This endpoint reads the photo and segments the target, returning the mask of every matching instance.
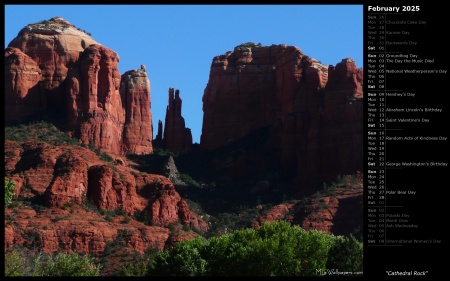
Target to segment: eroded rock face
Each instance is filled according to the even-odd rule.
[[[115,52],[101,45],[95,44],[85,49],[75,67],[71,69],[68,78],[67,89],[66,106],[67,126],[76,133],[74,135],[79,137],[81,142],[86,145],[93,144],[95,148],[99,148],[106,152],[120,154],[122,150],[122,136],[125,120],[125,113],[119,91],[121,77],[118,68],[119,57]]]
[[[343,181],[332,188],[325,194],[323,190],[318,196],[313,196],[304,201],[287,202],[274,206],[253,221],[252,226],[257,229],[264,221],[284,220],[300,226],[306,230],[316,229],[330,234],[339,235],[360,235],[363,224],[363,182],[361,173],[358,173],[354,176],[344,176]]]
[[[5,158],[5,167],[12,167],[14,164],[14,169],[5,169],[5,173],[10,173],[14,175],[14,179],[16,183],[16,190],[23,186],[28,191],[36,195],[43,195],[45,191],[50,184],[54,176],[55,165],[59,156],[61,153],[61,148],[52,146],[44,142],[35,143],[31,142],[25,142],[20,145],[14,142],[6,142],[5,152],[7,153],[13,149],[13,153],[17,153],[14,158]]]
[[[136,213],[136,211],[141,209],[136,192],[136,185],[134,177],[130,174],[122,170],[122,171],[105,164],[90,166],[88,173],[89,183],[89,188],[87,196],[99,209],[108,210],[114,210],[122,208],[126,213],[132,215]]]
[[[43,113],[46,109],[46,96],[40,89],[39,83],[42,78],[42,73],[37,64],[33,59],[19,49],[18,48],[8,47],[5,51],[5,122],[19,122]]]
[[[201,146],[206,149],[215,149],[247,135],[257,129],[269,125],[273,125],[278,118],[282,118],[287,112],[292,112],[294,95],[300,84],[300,79],[303,69],[301,61],[304,55],[297,47],[282,45],[274,45],[266,47],[251,42],[235,47],[234,51],[213,58],[209,80],[203,95],[203,108],[204,114],[201,141]]]
[[[26,107],[39,107],[40,110],[48,110],[58,113],[62,106],[64,87],[61,85],[66,78],[68,71],[77,61],[82,51],[91,44],[98,43],[87,33],[77,28],[67,21],[59,17],[37,23],[28,25],[21,30],[16,38],[9,43],[8,47],[17,48],[33,61],[37,67],[28,67],[27,71],[24,71],[17,77],[22,76],[17,82],[16,88],[21,90],[21,97],[29,96],[28,99],[22,101]],[[25,116],[17,115],[15,120],[21,121],[35,112],[32,111]],[[36,79],[40,82],[30,87]],[[24,74],[28,72],[27,79],[24,79]],[[7,90],[6,96],[13,94]],[[39,72],[39,74],[31,74],[31,72]],[[41,102],[35,102],[38,97]],[[9,68],[5,73],[11,72]],[[18,111],[23,110],[22,106]],[[32,76],[38,76],[33,79]]]
[[[152,143],[152,117],[150,107],[150,83],[145,70],[145,66],[141,66],[144,67],[138,70],[131,70],[126,72],[122,75],[121,82],[120,92],[125,110],[126,114],[125,119],[125,126],[123,136],[123,152],[141,155],[139,154],[149,154],[153,152]]]
[[[180,197],[173,184],[169,179],[163,176],[155,175],[144,175],[146,176],[136,178],[137,188],[137,192],[142,196],[148,198],[148,201],[146,209],[152,221],[158,225],[164,226],[168,226],[178,221],[193,228],[203,231],[207,231],[208,227],[207,223],[205,222],[190,211],[186,201]]]
[[[201,231],[207,231],[207,224],[190,211],[189,207],[176,191],[171,181],[164,176],[141,173],[127,166],[103,162],[92,150],[77,146],[53,146],[45,142],[35,143],[30,142],[18,143],[9,140],[5,145],[5,164],[7,177],[16,183],[15,191],[20,201],[30,200],[41,205],[37,213],[34,209],[17,207],[5,209],[5,244],[6,249],[16,245],[28,245],[42,247],[43,251],[49,253],[61,250],[76,250],[81,252],[100,253],[104,251],[107,243],[112,243],[119,235],[118,230],[123,230],[120,235],[125,241],[127,246],[143,253],[149,246],[161,250],[171,241],[168,226],[172,224],[186,225]],[[114,211],[122,209],[122,214],[111,222],[97,212],[89,211],[88,203],[92,204],[100,210]],[[137,213],[144,213],[146,209],[147,221],[157,226],[149,226],[130,218]],[[125,216],[129,218],[129,222],[124,224]]]
[[[5,52],[5,84],[6,123],[27,121],[32,118],[49,118],[61,129],[79,138],[82,143],[104,151],[118,155],[125,153],[148,154],[152,152],[152,132],[150,102],[150,84],[143,64],[139,70],[131,70],[125,73],[122,80],[118,67],[119,57],[116,52],[98,43],[86,32],[77,28],[62,18],[58,17],[49,20],[29,25],[22,29],[16,38],[12,40]]]
[[[87,170],[87,166],[84,160],[68,152],[59,156],[56,162],[54,174],[52,181],[44,193],[46,205],[53,207],[61,207],[65,204],[75,203],[79,205],[83,204],[83,197],[85,197],[87,192],[88,183]]]
[[[44,210],[39,213],[33,210],[21,209],[14,211],[6,208],[5,213],[9,224],[5,228],[5,249],[9,249],[15,245],[31,246],[40,248],[45,253],[54,253],[58,251],[76,251],[80,253],[90,253],[94,254],[103,253],[107,244],[111,243],[120,237],[125,245],[141,253],[150,247],[160,251],[163,250],[166,244],[170,243],[169,236],[169,230],[165,228],[156,226],[147,226],[142,223],[134,221],[124,225],[119,217],[117,221],[108,222],[100,215],[93,213],[87,212],[78,206],[72,206],[65,210],[53,208]],[[14,218],[13,222],[8,218]],[[28,237],[33,237],[32,241]]]
[[[174,88],[169,88],[169,96],[168,105],[166,111],[163,144],[165,148],[175,153],[187,153],[190,149],[192,145],[192,137],[191,130],[185,127],[185,121],[181,114],[182,105],[182,101],[179,95],[179,90],[174,90]]]
[[[236,47],[233,51],[214,58],[211,67],[209,80],[203,96],[203,106],[204,114],[201,141],[201,147],[210,150],[221,148],[254,135],[260,146],[260,151],[253,151],[250,146],[245,152],[234,155],[227,174],[233,177],[261,171],[275,162],[280,164],[284,173],[296,179],[295,185],[304,188],[312,187],[335,178],[338,174],[349,174],[362,169],[363,98],[362,87],[362,69],[357,68],[352,59],[344,59],[335,66],[328,67],[302,53],[298,47],[282,45],[263,46],[253,43],[247,43]]]

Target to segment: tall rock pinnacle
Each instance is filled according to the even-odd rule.
[[[178,89],[174,91],[174,88],[169,88],[169,94],[168,105],[166,111],[164,131],[164,135],[163,144],[165,148],[175,153],[186,153],[190,150],[192,143],[192,137],[191,130],[185,127],[185,121],[181,114],[182,101],[179,95],[179,91]]]
[[[146,69],[143,64],[139,70],[131,70],[126,72],[122,75],[121,82],[120,92],[124,105],[126,113],[125,121],[125,125],[123,137],[123,151],[135,154],[149,154],[153,152],[152,143],[152,116],[150,106],[150,83],[146,73]]]

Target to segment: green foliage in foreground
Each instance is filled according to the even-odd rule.
[[[5,253],[5,276],[84,276],[100,276],[100,266],[95,265],[93,259],[88,256],[90,255],[80,255],[76,253],[62,253],[60,252],[54,255],[39,254],[32,257],[30,257],[16,249],[14,249]]]
[[[245,229],[207,240],[200,238],[177,243],[172,250],[167,250],[159,253],[150,265],[146,275],[181,276],[311,276],[316,276],[320,270],[325,270],[331,267],[340,271],[355,272],[362,271],[362,244],[352,237],[346,238],[327,234],[316,230],[306,231],[298,226],[291,226],[288,222],[281,222],[265,223],[257,230],[253,229]]]
[[[5,205],[6,207],[10,205],[15,194],[14,189],[15,191],[15,182],[6,178],[4,180],[4,187]]]
[[[207,240],[201,237],[176,243],[172,249],[152,254],[133,263],[127,263],[122,266],[119,275],[124,276],[272,276],[316,276],[323,272],[330,270],[345,272],[361,273],[363,264],[363,245],[352,236],[347,237],[330,235],[316,230],[306,231],[298,226],[292,226],[286,222],[265,223],[257,230],[250,228],[237,231]],[[5,276],[99,276],[101,268],[87,255],[80,255],[76,253],[58,253],[53,255],[25,253],[17,249],[5,251]]]
[[[362,271],[363,265],[363,244],[358,241],[354,236],[345,237],[341,236],[337,236],[335,240],[334,244],[329,253],[329,258],[327,262],[327,269],[344,269],[349,272],[355,272]]]

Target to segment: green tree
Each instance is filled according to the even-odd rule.
[[[257,230],[253,229],[245,229],[236,231],[229,235],[210,240],[204,251],[210,251],[205,255],[208,262],[209,274],[214,275],[253,276],[280,276],[303,275],[314,275],[319,268],[325,269],[328,251],[332,244],[333,236],[317,231],[306,231],[297,226],[291,226],[288,222],[281,222],[265,223]]]
[[[341,236],[336,237],[334,244],[330,250],[329,254],[329,258],[326,267],[329,269],[337,269],[343,272],[363,272],[363,244],[357,240],[354,236],[350,235],[349,237],[345,237]]]
[[[359,248],[362,244],[355,240],[348,240],[352,243],[341,244],[342,238],[316,230],[306,231],[298,226],[291,226],[288,222],[279,221],[271,223],[266,222],[257,230],[251,228],[238,230],[232,233],[218,237],[214,237],[207,241],[199,238],[177,243],[172,250],[167,250],[159,253],[155,258],[147,275],[181,275],[198,276],[202,275],[223,276],[315,276],[318,270],[326,270],[328,264],[330,249],[334,247],[341,250],[332,252],[335,259],[345,258],[341,256],[347,254],[346,247],[350,247],[350,253],[353,253],[352,247]],[[362,256],[352,255],[351,262],[358,262],[362,265]]]
[[[80,255],[77,253],[65,253],[59,252],[55,255],[47,256],[47,261],[39,264],[37,269],[36,276],[100,276],[100,266],[95,265],[93,259],[86,254],[84,255]]]
[[[15,191],[15,182],[6,178],[4,179],[5,185],[4,184],[5,201],[5,205],[6,207],[10,205],[12,202],[12,198],[13,198],[15,194],[14,189]]]
[[[177,276],[201,276],[206,274],[206,261],[202,258],[200,253],[207,243],[202,237],[185,241],[175,244],[172,250],[167,250],[158,254],[152,262],[147,275]]]

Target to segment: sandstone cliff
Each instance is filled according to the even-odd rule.
[[[17,48],[9,47],[5,50],[5,121],[10,122],[23,120],[45,111],[47,100],[46,96],[41,93],[38,82],[42,80],[42,72],[37,63],[30,57]]]
[[[98,44],[93,44],[86,48],[81,55],[79,59],[69,73],[67,79],[65,95],[65,112],[67,119],[65,126],[77,136],[83,144],[88,145],[92,143],[95,147],[114,154],[121,154],[122,150],[122,136],[125,120],[125,109],[122,102],[119,90],[121,77],[118,68],[119,57],[115,52],[110,49]]]
[[[97,43],[90,35],[74,26],[67,21],[59,17],[56,17],[49,20],[45,20],[39,23],[30,24],[25,27],[19,32],[18,36],[9,43],[8,47],[12,48],[16,48],[25,54],[27,59],[24,63],[33,61],[37,67],[37,71],[41,73],[38,79],[30,79],[29,70],[27,75],[27,68],[26,64],[22,67],[22,71],[17,71],[16,76],[22,77],[21,81],[6,79],[6,87],[16,84],[13,88],[21,90],[21,93],[15,99],[11,99],[6,108],[19,114],[6,114],[6,121],[21,121],[29,117],[33,117],[45,110],[51,110],[58,114],[62,104],[64,87],[62,85],[67,76],[69,70],[78,60],[81,52],[90,45]],[[5,65],[5,73],[12,72],[12,69]],[[5,92],[6,98],[13,93]],[[25,111],[22,105],[31,110]],[[38,97],[40,102],[36,103]],[[31,107],[36,107],[32,111]],[[28,88],[32,91],[27,92]]]
[[[257,165],[268,166],[271,162],[278,161],[287,175],[293,175],[302,186],[311,186],[334,178],[340,174],[349,174],[362,169],[363,97],[362,88],[363,74],[362,69],[357,68],[352,59],[344,59],[334,67],[324,65],[318,61],[307,56],[298,47],[283,45],[262,46],[254,43],[246,43],[236,47],[233,51],[213,58],[209,80],[203,96],[203,108],[204,112],[201,145],[204,149],[211,150],[218,149],[244,138],[261,130],[265,130],[265,140],[260,151],[242,152],[234,157],[229,170],[231,175],[248,173],[249,166],[240,163],[250,163],[249,158],[262,158]]]
[[[60,17],[28,25],[20,31],[17,37],[11,41],[5,52],[5,123],[16,123],[40,118],[50,119],[62,129],[79,138],[81,143],[115,154],[131,153],[140,154],[148,154],[152,152],[151,140],[152,136],[150,104],[150,84],[144,67],[139,70],[132,70],[121,76],[118,69],[119,57],[116,52],[96,42],[87,32],[80,29]]]

